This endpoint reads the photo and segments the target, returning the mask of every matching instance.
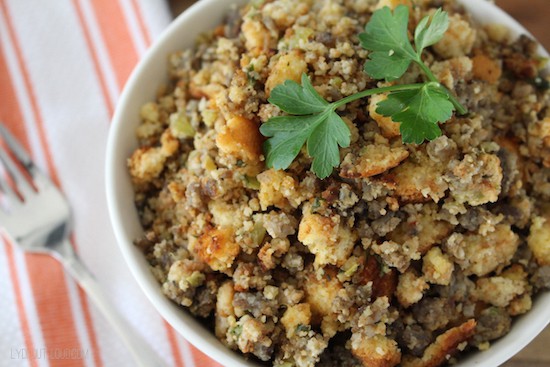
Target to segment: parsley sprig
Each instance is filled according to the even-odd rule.
[[[351,102],[376,94],[387,93],[387,98],[378,103],[376,112],[399,123],[403,142],[408,143],[420,144],[426,140],[432,140],[441,135],[438,123],[443,123],[450,119],[455,109],[460,115],[468,112],[446,88],[442,86],[422,59],[423,50],[441,40],[449,25],[448,14],[439,8],[433,15],[423,18],[415,30],[413,47],[408,37],[409,7],[399,5],[393,13],[388,7],[375,11],[365,28],[365,32],[359,35],[360,45],[371,52],[364,68],[365,72],[374,79],[383,79],[390,82],[400,79],[413,63],[417,64],[426,76],[426,82],[415,84],[398,84],[380,88],[369,89],[330,103],[323,99],[314,88],[306,74],[302,75],[301,85],[289,79],[273,89],[269,101],[288,114],[271,118],[261,126],[260,133],[269,138],[264,144],[267,166],[277,169],[287,169],[306,143],[307,152],[313,159],[311,169],[319,178],[327,178],[340,163],[339,147],[347,148],[350,144],[350,129],[336,111],[341,107]]]

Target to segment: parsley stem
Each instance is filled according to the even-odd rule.
[[[444,91],[447,95],[449,99],[455,107],[459,115],[465,115],[468,111],[454,96],[445,86],[441,85],[439,81],[432,72],[430,68],[423,63],[419,55],[418,59],[414,61],[420,66],[420,67],[430,81],[435,82],[439,84],[442,91]]]
[[[426,84],[422,83],[415,84],[410,84],[394,85],[386,87],[377,88],[364,90],[364,91],[354,94],[337,101],[330,104],[330,108],[334,111],[340,107],[359,99],[376,94],[386,93],[395,91],[410,90],[417,90],[422,88]]]

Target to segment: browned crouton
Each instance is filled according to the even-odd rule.
[[[416,236],[419,243],[418,250],[421,254],[425,254],[433,246],[439,243],[452,232],[453,226],[448,222],[437,219],[437,205],[434,203],[426,203],[423,207],[420,213],[409,220],[400,222],[396,229],[388,234],[387,238],[398,243],[403,243],[409,239]]]
[[[246,162],[255,163],[259,163],[262,150],[263,137],[260,132],[257,124],[250,120],[240,116],[236,116],[228,121],[225,127],[217,134],[216,143],[221,151],[226,154],[234,156]]]
[[[352,352],[354,356],[360,360],[364,367],[393,367],[399,364],[401,360],[401,354],[396,342],[382,335],[375,335],[371,337],[359,336],[352,344]]]
[[[214,228],[208,230],[201,236],[197,240],[193,248],[194,253],[204,262],[208,264],[214,271],[226,271],[231,268],[233,262],[239,253],[240,251],[240,247],[235,241],[233,231],[228,228]]]
[[[242,33],[244,37],[246,49],[253,55],[258,56],[275,46],[275,40],[260,19],[255,19],[254,17],[246,16],[241,27]]]
[[[345,224],[343,219],[337,214],[327,217],[317,214],[311,214],[305,212],[299,226],[298,238],[315,256],[315,265],[320,266],[330,264],[340,266],[344,264],[350,255],[357,238],[356,232]]]
[[[434,51],[444,58],[450,58],[468,55],[472,50],[476,37],[477,31],[459,14],[455,14],[449,17],[450,25],[448,30],[440,41],[433,46]]]
[[[452,328],[436,338],[435,342],[433,343],[426,349],[422,358],[407,357],[403,359],[402,364],[403,367],[437,367],[442,365],[455,353],[461,349],[459,348],[475,334],[476,321],[472,319],[459,326]]]
[[[445,176],[449,186],[451,194],[458,203],[466,203],[475,206],[497,201],[498,197],[501,192],[503,175],[500,159],[495,154],[485,154],[475,155],[467,154],[462,161],[454,161],[450,163],[450,172]]]
[[[299,50],[294,50],[289,53],[280,57],[272,68],[265,85],[267,95],[270,95],[271,91],[278,85],[281,84],[287,80],[292,80],[300,84],[301,82],[301,77],[303,73],[307,72],[307,64],[304,60],[303,54]]]
[[[440,247],[434,247],[429,250],[423,258],[423,266],[422,268],[424,276],[429,283],[441,285],[448,285],[450,284],[454,268],[453,263],[449,257],[441,251]]]
[[[475,79],[476,78],[485,81],[491,84],[497,83],[500,78],[502,74],[502,70],[499,64],[494,60],[485,55],[481,54],[476,56],[472,58],[473,66],[472,72]]]
[[[407,308],[421,300],[424,295],[424,291],[428,289],[429,287],[424,278],[416,275],[414,271],[409,270],[399,276],[399,281],[397,286],[396,295],[399,302],[403,307]]]
[[[131,157],[128,161],[128,165],[132,179],[135,184],[145,184],[158,177],[164,168],[164,164],[167,158],[175,154],[179,146],[178,140],[172,136],[169,130],[166,130],[161,137],[161,145],[158,147],[143,147],[135,150]]]
[[[450,236],[444,247],[447,253],[451,255],[456,263],[460,265],[464,272],[468,275],[474,274],[478,276],[483,276],[501,267],[501,268],[509,264],[519,245],[519,236],[513,232],[510,225],[497,224],[492,232],[482,235],[476,233],[458,234],[454,234]]]
[[[340,176],[346,178],[366,178],[377,175],[397,166],[409,156],[409,152],[402,146],[392,147],[380,144],[371,144],[362,149],[358,155],[350,153],[345,157],[340,166]]]
[[[304,283],[305,297],[305,302],[309,303],[312,316],[312,322],[315,324],[319,324],[324,316],[332,314],[332,302],[336,297],[340,289],[342,289],[342,285],[336,276],[336,270],[329,268],[325,268],[322,276],[318,278],[312,268],[310,268],[309,275]]]
[[[299,194],[297,181],[289,174],[280,170],[269,169],[258,175],[257,178],[260,184],[260,188],[258,196],[262,210],[266,209],[270,206],[275,206],[282,209],[287,209],[298,206],[303,199]]]
[[[306,303],[301,303],[296,305],[288,307],[284,313],[280,320],[286,331],[286,335],[289,339],[293,337],[299,330],[300,326],[309,326],[311,322],[311,313],[310,304]]]
[[[387,98],[385,95],[379,94],[381,95],[375,95],[370,98],[368,111],[370,116],[375,120],[379,127],[382,135],[387,138],[391,138],[395,137],[400,136],[400,124],[394,121],[389,117],[384,116],[377,113],[376,111],[378,103],[382,101]]]
[[[550,265],[550,215],[543,217],[535,217],[530,228],[530,233],[527,242],[538,264],[542,266]]]
[[[215,333],[218,338],[222,341],[226,339],[226,334],[228,330],[231,325],[231,320],[228,319],[231,317],[235,318],[234,308],[232,303],[233,301],[235,291],[234,290],[234,286],[232,281],[227,281],[222,284],[218,290],[216,301],[215,328]]]
[[[402,202],[408,203],[417,202],[425,202],[431,200],[437,202],[444,196],[448,186],[442,177],[446,165],[432,162],[424,150],[418,150],[408,158],[409,159],[395,168],[379,176],[374,177],[371,179],[381,182],[394,191],[394,195]]]

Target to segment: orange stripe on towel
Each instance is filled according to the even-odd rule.
[[[165,321],[164,320],[164,324],[166,329],[168,340],[170,344],[170,348],[172,352],[174,359],[174,365],[177,367],[185,367],[180,349],[179,349],[177,340],[177,336],[174,329]]]
[[[123,87],[131,72],[137,63],[138,59],[138,54],[131,40],[131,35],[126,23],[123,12],[118,1],[108,0],[94,0],[91,3],[100,28],[103,40],[107,48],[108,52],[116,77],[119,88]]]
[[[195,363],[196,367],[223,367],[222,365],[216,362],[207,356],[195,347],[194,346],[190,344],[190,345]]]

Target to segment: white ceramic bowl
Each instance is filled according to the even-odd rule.
[[[201,0],[192,6],[175,20],[164,32],[138,64],[125,87],[115,112],[108,142],[106,166],[106,183],[109,211],[114,232],[124,257],[133,275],[149,299],[165,320],[170,324],[183,336],[207,355],[227,367],[249,367],[258,365],[245,359],[223,346],[209,330],[163,295],[142,254],[133,244],[134,239],[138,238],[142,232],[133,200],[133,190],[126,166],[127,159],[136,147],[135,130],[139,123],[138,112],[142,104],[154,99],[157,87],[166,80],[167,70],[167,55],[172,52],[193,46],[196,35],[213,28],[220,23],[231,4],[243,4],[247,0]],[[457,366],[464,367],[482,366],[487,367],[499,366],[523,348],[544,329],[550,320],[550,293],[548,292],[537,298],[531,311],[514,322],[511,332],[503,338],[495,342],[488,351],[470,354],[466,358],[462,358]],[[526,30],[506,13],[489,2],[478,0],[460,0],[480,23],[497,23],[507,25],[514,35],[529,34]],[[549,55],[541,47],[540,54]]]

